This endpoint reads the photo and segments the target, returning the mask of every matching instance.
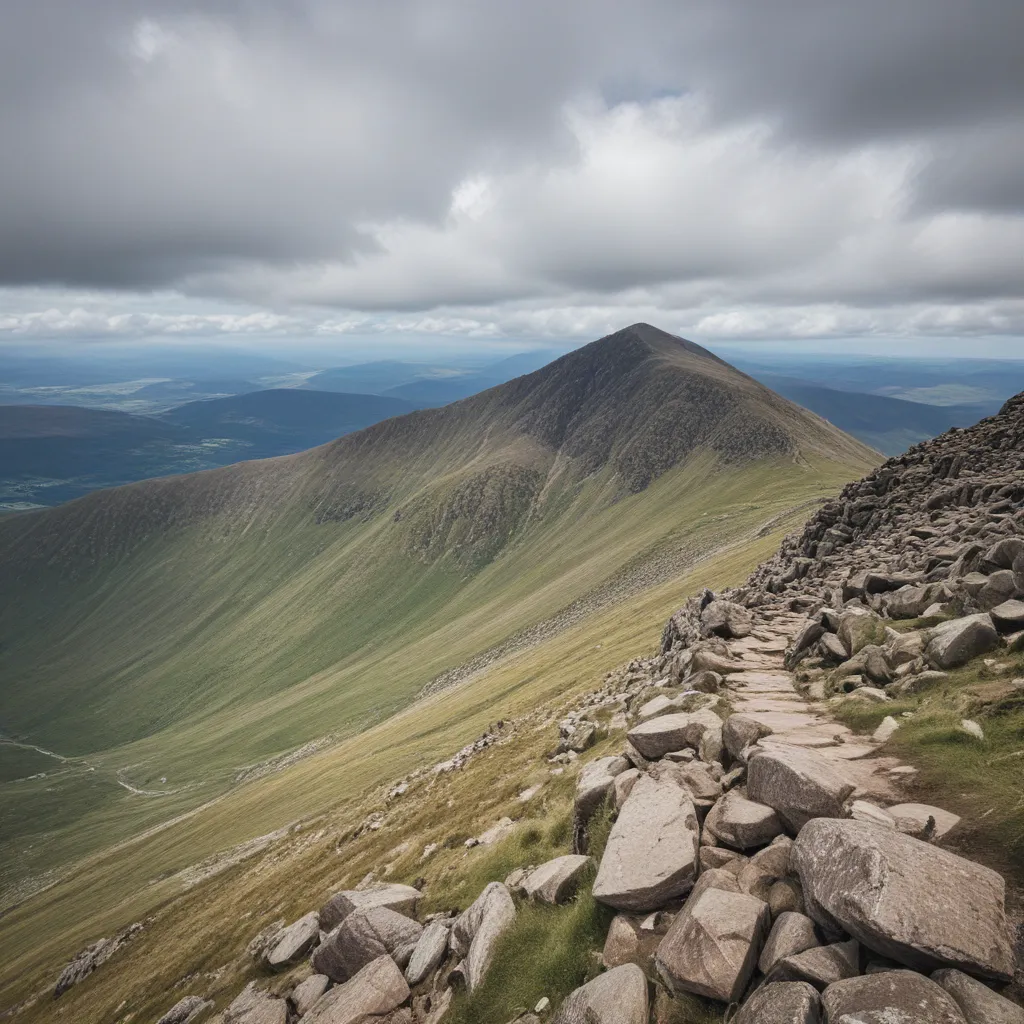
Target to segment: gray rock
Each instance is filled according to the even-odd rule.
[[[1000,570],[990,575],[986,583],[976,594],[975,599],[979,607],[987,611],[1013,598],[1018,591],[1014,574],[1011,570]]]
[[[804,914],[787,912],[782,914],[775,920],[758,960],[758,966],[763,974],[768,975],[776,964],[780,961],[820,945],[813,921]]]
[[[452,921],[441,918],[430,922],[423,930],[405,970],[405,978],[410,987],[414,987],[424,981],[442,963],[447,951]]]
[[[64,967],[55,987],[54,998],[58,998],[68,989],[88,977],[91,973],[108,960],[143,930],[142,923],[136,923],[125,929],[112,938],[101,938],[84,949]]]
[[[705,632],[717,635],[727,639],[740,639],[750,635],[753,628],[753,617],[751,612],[741,605],[721,599],[710,602],[701,613],[701,624]]]
[[[327,990],[330,984],[330,980],[326,975],[318,974],[312,974],[297,985],[288,998],[298,1015],[303,1015],[312,1007]]]
[[[758,742],[758,740],[772,733],[772,729],[759,720],[749,715],[739,713],[728,716],[723,725],[723,745],[733,759],[738,761],[746,759],[742,756],[744,751]]]
[[[657,969],[672,993],[684,991],[726,1002],[735,1002],[746,988],[750,980],[770,924],[767,904],[744,893],[729,892],[716,888],[708,888],[695,899],[688,901],[673,923],[655,955]]]
[[[958,667],[981,655],[999,647],[1001,640],[989,614],[984,613],[948,621],[929,631],[925,655],[935,668],[943,670]]]
[[[656,760],[668,753],[686,747],[697,750],[705,760],[714,760],[701,752],[702,745],[706,748],[705,734],[709,732],[717,735],[718,750],[721,751],[722,721],[709,709],[695,712],[664,715],[640,724],[626,734],[629,741],[646,759]],[[707,753],[714,753],[708,748]]]
[[[704,828],[726,845],[742,850],[763,846],[783,832],[783,825],[776,812],[766,805],[749,800],[739,790],[732,790],[717,802],[705,819]]]
[[[458,955],[465,955],[464,971],[468,990],[473,991],[482,983],[493,959],[495,943],[514,922],[516,914],[515,905],[506,887],[502,883],[495,882],[488,884],[474,903],[457,918],[452,933],[452,949]]]
[[[846,661],[849,657],[849,653],[840,638],[835,633],[825,633],[819,643],[819,650],[823,659],[832,664],[838,664]]]
[[[820,1024],[820,997],[812,986],[801,982],[764,984],[749,998],[732,1020],[730,1024]]]
[[[256,982],[250,982],[225,1010],[223,1016],[223,1024],[286,1024],[288,1008],[285,1000],[272,996],[258,987]]]
[[[602,955],[602,963],[607,970],[628,963],[635,963],[646,971],[650,969],[653,963],[653,958],[664,934],[642,928],[640,919],[634,916],[623,914],[617,914],[610,924]]]
[[[995,543],[984,553],[983,560],[992,570],[1013,569],[1016,560],[1024,558],[1024,539],[1017,537],[1003,539]]]
[[[198,1019],[201,1014],[214,1007],[214,1003],[199,996],[191,995],[180,1000],[158,1020],[156,1024],[190,1024]]]
[[[936,984],[920,974],[899,970],[857,977],[836,982],[827,988],[822,997],[826,1020],[832,1024],[967,1024],[955,1001]]]
[[[409,885],[393,884],[381,884],[362,890],[348,890],[337,893],[321,908],[319,915],[321,931],[330,931],[339,925],[348,915],[357,910],[367,910],[376,907],[385,907],[393,911],[410,917],[415,915],[416,906],[420,896],[419,891]]]
[[[575,816],[579,825],[584,825],[604,802],[614,783],[616,777],[630,767],[624,758],[609,756],[594,760],[583,767],[578,778],[574,806]]]
[[[553,1024],[647,1024],[649,1011],[647,980],[642,970],[634,964],[627,964],[613,968],[574,991],[566,998],[554,1019]]]
[[[993,623],[1001,633],[1014,633],[1024,628],[1024,600],[1007,600],[991,609],[990,613]]]
[[[822,990],[832,983],[859,975],[860,946],[856,940],[824,946],[818,946],[784,958],[775,965],[771,977],[771,981],[805,981]]]
[[[702,670],[688,677],[685,684],[688,688],[702,693],[715,694],[719,692],[723,683],[723,678],[719,673],[708,670]]]
[[[554,859],[538,867],[525,879],[523,886],[528,896],[534,899],[551,904],[562,904],[573,896],[583,876],[593,862],[590,857],[579,855],[566,855]]]
[[[613,784],[613,801],[616,811],[620,811],[640,774],[639,769],[631,768],[616,777]]]
[[[929,584],[922,586],[906,586],[888,595],[885,601],[885,607],[887,612],[892,619],[915,619],[921,617],[928,608],[938,600],[943,588],[940,584]]]
[[[669,900],[687,893],[692,887],[697,874],[699,831],[695,809],[688,792],[669,780],[659,781],[647,776],[640,776],[611,831],[593,888],[594,899],[620,910],[644,911],[657,909]]]
[[[796,834],[812,817],[842,817],[844,801],[854,792],[855,784],[836,765],[814,750],[792,746],[775,746],[770,749],[757,751],[748,762],[747,798],[774,808],[788,829]]]
[[[887,812],[894,820],[899,831],[920,839],[935,840],[940,839],[960,822],[960,817],[943,809],[929,805],[914,803],[906,803],[888,807]]]
[[[334,983],[346,982],[368,964],[384,955],[392,957],[401,946],[418,942],[423,930],[419,923],[386,907],[379,906],[349,914],[341,924],[326,936],[311,958],[314,971],[327,975]]]
[[[324,994],[302,1018],[302,1024],[355,1024],[367,1017],[379,1017],[389,1014],[403,1004],[410,997],[410,991],[401,972],[390,956],[385,955],[373,960],[348,981]]]
[[[838,925],[870,949],[919,971],[956,966],[983,976],[1008,981],[1014,966],[1004,907],[1005,883],[998,873],[939,848],[894,831],[861,822],[821,818],[808,822],[796,840],[792,859],[801,879],[809,916],[827,929]]]
[[[267,965],[273,969],[282,969],[301,960],[309,951],[318,939],[320,931],[318,913],[314,911],[304,916],[285,929],[279,936],[276,943],[268,952],[266,956]]]
[[[868,645],[879,645],[885,642],[885,623],[880,617],[865,609],[849,609],[841,614],[838,632],[838,636],[849,656],[855,655]]]
[[[993,991],[981,982],[955,969],[941,969],[931,974],[931,979],[952,997],[959,1007],[968,1024],[1024,1024],[1024,1008]]]
[[[801,886],[798,879],[787,877],[775,881],[768,890],[767,899],[773,918],[777,918],[780,914],[788,912],[805,913],[805,905]]]

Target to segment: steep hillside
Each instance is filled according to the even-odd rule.
[[[2,812],[7,882],[47,869],[135,829],[180,813],[301,753],[304,743],[330,743],[385,720],[427,688],[462,678],[460,667],[533,642],[668,578],[803,501],[815,499],[876,461],[874,453],[691,343],[638,324],[559,359],[543,369],[453,405],[394,418],[302,454],[99,492],[53,510],[0,520],[0,724],[7,735],[70,758],[57,778],[5,788]]]

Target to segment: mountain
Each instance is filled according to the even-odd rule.
[[[825,418],[841,429],[887,455],[897,455],[913,445],[943,433],[953,426],[966,427],[997,411],[999,403],[972,405],[933,405],[888,397],[884,395],[840,390],[773,373],[754,372],[753,376],[776,392]]]
[[[291,453],[315,446],[385,419],[412,411],[416,407],[399,399],[365,394],[349,394],[291,389],[270,389],[222,398],[187,403],[163,414],[161,420],[190,430],[196,436],[230,438],[252,446],[251,458],[261,458]]]
[[[58,504],[97,490],[149,478],[193,472],[243,461],[299,452],[417,407],[395,398],[271,388],[223,398],[189,402],[157,417],[70,406],[0,406],[0,508]]]
[[[465,370],[394,360],[381,360],[372,362],[328,369],[314,374],[306,380],[305,387],[317,390],[352,393],[381,394],[402,385],[425,379],[433,379],[449,377],[456,378],[465,374]]]
[[[123,852],[116,881],[156,895],[143,882],[221,848],[229,834],[252,839],[324,804],[325,787],[337,795],[371,785],[378,776],[318,775],[295,787],[282,780],[252,806],[243,795],[250,779],[279,772],[316,750],[332,748],[403,712],[417,742],[429,743],[499,714],[492,675],[514,654],[542,644],[557,667],[501,676],[504,694],[573,677],[575,660],[614,657],[620,620],[633,629],[652,592],[661,606],[686,572],[714,554],[725,565],[743,564],[802,509],[876,463],[876,453],[691,343],[640,323],[583,347],[532,373],[450,405],[394,417],[306,452],[92,493],[60,507],[0,519],[0,721],[4,733],[26,745],[13,752],[0,743],[0,762],[40,748],[65,758],[60,773],[30,780],[13,762],[0,789],[0,883],[14,893],[35,877],[205,807],[217,806],[217,821],[179,845],[139,838],[147,858],[129,871]]]
[[[452,376],[416,380],[387,389],[383,394],[416,403],[420,407],[436,407],[446,405],[498,385],[511,378],[493,377],[480,374],[467,374],[462,376]]]

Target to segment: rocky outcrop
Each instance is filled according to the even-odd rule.
[[[159,1018],[156,1024],[191,1024],[201,1015],[214,1006],[213,1002],[198,996],[192,995],[179,1000],[174,1006]]]
[[[84,949],[70,962],[66,965],[58,979],[54,993],[56,999],[70,988],[83,980],[99,967],[113,957],[143,930],[142,923],[136,923],[125,929],[112,938],[101,938]]]

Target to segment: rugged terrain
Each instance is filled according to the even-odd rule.
[[[1022,898],[1024,663],[1024,395],[975,428],[949,433],[890,461],[827,503],[742,585],[698,593],[668,619],[658,651],[610,672],[595,689],[558,698],[497,723],[452,758],[393,779],[340,836],[326,819],[272,840],[275,854],[223,887],[245,886],[261,912],[248,931],[237,918],[223,928],[252,938],[245,953],[213,955],[158,997],[139,967],[167,948],[168,930],[198,923],[201,911],[166,913],[83,953],[58,983],[94,1015],[102,993],[112,1019],[214,1020],[226,1022],[484,1021],[693,1022],[716,1020],[723,1011],[740,1024],[860,1021],[943,1024],[1020,1024]],[[267,899],[268,885],[294,878],[288,898]],[[343,856],[333,868],[315,848],[326,840]],[[290,899],[311,882],[319,900]],[[43,1004],[30,1000],[20,1012],[32,1020]]]

